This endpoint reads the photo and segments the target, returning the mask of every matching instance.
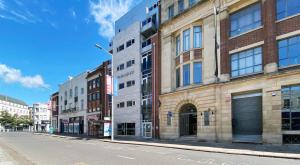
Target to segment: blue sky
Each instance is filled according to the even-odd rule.
[[[62,83],[66,80],[68,76],[74,76],[86,70],[92,69],[106,60],[110,59],[110,56],[100,51],[94,47],[94,43],[99,43],[107,48],[109,40],[114,36],[113,22],[139,2],[135,0],[34,0],[0,0],[0,94],[8,95],[23,100],[30,105],[35,102],[45,102],[49,100],[49,96],[58,90],[58,84]]]

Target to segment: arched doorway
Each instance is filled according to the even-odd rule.
[[[179,115],[180,136],[192,136],[197,135],[197,111],[196,107],[192,104],[187,104],[183,106],[182,106],[180,110]]]

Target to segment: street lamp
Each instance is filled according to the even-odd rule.
[[[111,77],[112,81],[111,86],[112,90],[111,88],[112,96],[112,102],[111,117],[111,139],[113,142],[114,138],[114,116],[113,118],[114,114],[114,104],[113,89],[113,58],[111,61]],[[95,47],[100,49],[101,50],[102,50],[108,54],[112,56],[112,53],[111,53],[104,48],[99,44],[95,44]]]

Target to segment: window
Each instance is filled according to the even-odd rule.
[[[262,71],[262,49],[263,48],[259,47],[257,48],[256,48],[248,50],[234,54],[231,57],[231,75],[232,77],[236,77],[249,74],[260,72]]]
[[[125,66],[124,64],[120,64],[117,68],[117,71],[124,70]]]
[[[67,91],[65,91],[65,99],[67,99],[67,95],[68,97],[67,92]]]
[[[81,93],[83,96],[84,92],[84,88],[81,88]]]
[[[180,87],[180,68],[177,68],[176,71],[176,88]]]
[[[196,0],[189,0],[189,6],[193,6],[196,2]]]
[[[127,101],[127,107],[131,107],[135,105],[135,101]]]
[[[208,114],[210,114],[209,111],[204,111],[204,126],[209,126],[210,121],[209,118],[210,115]]]
[[[168,7],[168,18],[171,19],[174,15],[174,5],[172,5]]]
[[[256,3],[258,4],[252,5],[235,13],[230,16],[231,29],[230,30],[230,36],[235,36],[248,31],[252,29],[254,29],[260,26],[261,24],[261,7],[260,3]]]
[[[117,135],[135,135],[135,123],[118,123],[117,126]]]
[[[69,97],[72,98],[73,96],[73,92],[71,88],[69,91]]]
[[[134,45],[135,40],[133,39],[126,42],[126,47],[128,47],[132,45],[133,43]]]
[[[187,64],[183,66],[183,86],[189,85],[190,83],[190,64]]]
[[[180,39],[180,35],[179,34],[176,38],[176,56],[178,56],[179,55],[181,50],[180,49],[181,46],[180,41],[181,43]]]
[[[129,60],[131,61],[127,61],[127,67],[129,67],[133,65],[134,63],[135,65],[135,60]]]
[[[298,0],[277,0],[277,12],[276,10],[277,16],[277,20],[283,19],[283,18],[287,17],[300,13],[300,1]]]
[[[202,63],[200,62],[195,62],[194,65],[194,84],[198,84],[202,82]]]
[[[125,87],[124,83],[120,83],[119,86],[119,90],[124,88]]]
[[[131,87],[131,86],[135,85],[135,81],[133,80],[131,81],[127,81],[127,87]]]
[[[195,26],[193,30],[194,30],[194,48],[201,48],[202,46],[202,28],[199,26]]]
[[[84,101],[85,100],[81,99],[81,110],[84,110]]]
[[[167,126],[171,126],[172,124],[172,112],[168,111],[167,118]]]
[[[125,103],[124,102],[120,102],[117,106],[119,108],[124,108],[125,107]]]
[[[75,90],[75,97],[79,96],[78,95],[78,87],[76,85]]]
[[[286,66],[300,64],[300,36],[295,36],[297,37],[294,37],[279,41],[278,43],[279,61],[279,65],[280,67],[284,67]]]
[[[184,0],[178,0],[178,13],[181,13],[184,9]]]
[[[190,30],[188,29],[189,30],[185,30],[183,33],[183,51],[188,51],[190,48]]]
[[[120,45],[117,49],[117,52],[119,52],[123,50],[124,50],[124,44]]]
[[[299,85],[297,86],[293,86],[283,87],[282,90],[282,102],[283,107],[282,108],[282,130],[300,130],[300,109],[299,100],[298,100],[300,96],[300,87]]]

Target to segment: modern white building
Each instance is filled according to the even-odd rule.
[[[140,22],[135,22],[124,30],[116,34],[113,40],[113,58],[114,64],[113,68],[114,76],[118,81],[118,90],[118,96],[114,96],[113,105],[114,103],[114,130],[116,136],[140,136],[141,110],[140,102],[141,90],[141,86],[140,79],[141,75],[140,54]]]
[[[18,99],[13,98],[8,96],[2,95],[0,95],[0,112],[5,111],[12,115],[23,116],[29,116],[29,110],[27,104],[25,102]]]
[[[87,72],[85,72],[75,77],[69,77],[69,79],[64,83],[60,85],[59,86],[59,113],[58,118],[59,120],[58,125],[58,129],[60,133],[75,134],[86,134],[87,132],[86,110],[87,104],[87,82],[86,78],[87,76]]]
[[[37,132],[47,132],[49,131],[50,123],[50,118],[51,114],[50,107],[49,103],[34,103],[32,107],[32,117],[34,125],[34,130]]]

